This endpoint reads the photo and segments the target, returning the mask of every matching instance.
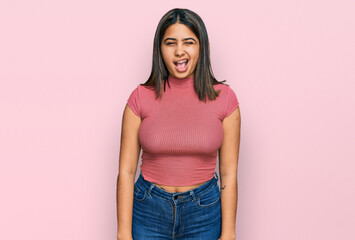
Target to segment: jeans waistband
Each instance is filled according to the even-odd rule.
[[[214,186],[218,181],[218,176],[216,172],[214,174],[213,178],[212,178],[206,182],[199,186],[190,190],[183,192],[178,192],[174,193],[168,192],[161,188],[157,186],[153,183],[144,179],[144,178],[141,171],[137,181],[140,185],[146,189],[146,191],[148,198],[151,198],[151,194],[157,195],[158,197],[162,198],[176,202],[181,202],[188,201],[192,198],[193,201],[196,201],[197,198],[204,193]]]

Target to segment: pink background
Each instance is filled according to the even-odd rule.
[[[0,189],[0,239],[73,240],[116,239],[116,185],[122,114],[129,94],[138,84],[146,81],[150,73],[154,32],[160,18],[169,10],[176,7],[188,8],[198,13],[206,24],[210,39],[212,67],[218,80],[226,79],[238,96],[242,118],[241,144],[238,173],[238,187],[237,240],[312,240],[355,239],[354,225],[355,213],[355,154],[354,145],[355,33],[354,2],[350,0],[264,1],[140,1],[54,1],[1,1],[0,6]]]

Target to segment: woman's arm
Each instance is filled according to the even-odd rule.
[[[241,123],[239,106],[230,115],[223,120],[223,130],[224,136],[222,145],[219,150],[219,169],[221,193],[222,223],[222,231],[220,240],[234,240],[236,236],[235,227],[236,223],[237,205],[238,194],[237,177],[237,171],[240,140],[240,131]]]
[[[117,181],[117,204],[118,240],[128,240],[132,239],[132,225],[133,203],[133,193],[135,176],[139,159],[140,151],[141,148],[138,137],[139,128],[141,123],[141,119],[126,105],[123,115],[121,133],[121,142],[119,158],[119,173]]]

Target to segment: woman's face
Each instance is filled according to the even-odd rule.
[[[165,33],[162,39],[161,48],[162,56],[165,64],[171,76],[177,78],[186,78],[194,75],[194,71],[199,57],[199,41],[195,34],[186,26],[184,24],[176,23],[166,29]],[[183,60],[187,60],[182,63],[177,63]]]

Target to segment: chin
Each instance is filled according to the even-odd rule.
[[[178,72],[175,72],[175,76],[179,76],[181,78],[186,78],[193,73],[187,72],[182,73]]]

